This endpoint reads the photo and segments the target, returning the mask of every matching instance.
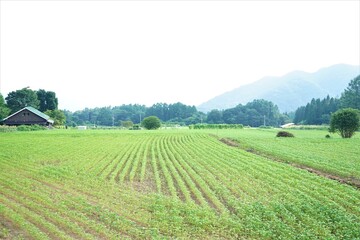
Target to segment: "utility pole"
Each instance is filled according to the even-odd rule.
[[[264,116],[264,121],[263,125],[266,126],[265,118],[265,114]]]

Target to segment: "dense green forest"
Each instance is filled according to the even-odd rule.
[[[290,120],[287,116],[280,113],[278,107],[272,102],[261,99],[259,100],[255,100],[244,105],[240,104],[233,108],[228,109],[221,111],[217,110],[213,110],[208,113],[207,118],[207,122],[217,124],[221,123],[232,124],[242,124],[246,126],[258,127],[263,125],[268,126],[278,126]]]
[[[299,107],[295,112],[294,123],[299,124],[309,124],[314,125],[329,124],[331,113],[335,112],[339,109],[340,105],[340,100],[336,98],[330,98],[328,95],[327,97],[321,100],[322,99],[312,99],[311,102],[304,106]]]
[[[190,124],[200,122],[201,118],[204,114],[197,111],[195,106],[188,106],[181,103],[170,104],[162,103],[157,103],[150,107],[146,107],[145,105],[131,104],[112,107],[92,108],[86,108],[82,110],[73,112],[65,111],[65,114],[67,118],[67,124],[72,126],[77,125],[116,126],[121,125],[121,122],[127,121],[131,121],[136,124],[139,124],[145,117],[152,116],[156,116],[163,122],[173,122],[181,124]]]
[[[213,110],[207,114],[197,111],[196,106],[190,106],[179,103],[170,104],[162,103],[157,103],[149,107],[142,105],[124,105],[113,107],[94,108],[92,109],[87,108],[73,113],[69,111],[64,111],[67,118],[67,124],[72,126],[79,125],[112,126],[118,126],[125,121],[131,121],[136,124],[140,123],[143,118],[150,116],[157,116],[162,122],[171,123],[182,125],[187,125],[201,123],[217,124],[221,123],[234,124],[241,124],[256,127],[263,125],[274,126],[278,126],[284,123],[289,118],[280,113],[276,105],[271,102],[264,100],[255,100],[245,105],[239,104],[237,107],[225,110]]]
[[[311,102],[304,106],[299,107],[295,112],[294,123],[299,124],[315,124],[313,125],[329,124],[331,114],[342,108],[347,108],[360,109],[360,75],[355,78],[356,79],[351,80],[347,88],[345,89],[340,98],[327,97],[323,99],[312,99]]]

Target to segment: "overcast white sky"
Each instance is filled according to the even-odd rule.
[[[220,94],[268,75],[280,76],[294,70],[313,72],[320,68],[340,63],[360,65],[360,1],[159,1],[1,1],[1,92],[5,97],[9,92],[29,86],[34,90],[43,89],[56,92],[62,109],[77,110],[87,107],[112,106],[133,103],[149,105],[158,102],[174,103],[179,101],[189,105],[198,105]]]

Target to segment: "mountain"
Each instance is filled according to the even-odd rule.
[[[332,97],[339,97],[350,81],[360,74],[360,66],[356,66],[344,64],[339,64],[324,68],[313,73],[309,73],[302,71],[294,71],[280,77],[265,77],[251,84],[245,85],[215,97],[197,107],[199,111],[207,112],[213,109],[226,109],[234,107],[239,104],[245,104],[255,99],[263,99],[271,101],[276,104],[281,112],[287,112],[296,110],[299,106],[306,105],[313,98],[323,98],[329,95]]]

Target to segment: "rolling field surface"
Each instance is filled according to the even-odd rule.
[[[217,132],[219,136],[236,140],[239,144],[241,148],[250,151],[254,150],[281,161],[290,163],[294,163],[300,166],[306,166],[319,171],[341,177],[349,180],[360,186],[360,133],[355,134],[354,138],[348,139],[343,139],[336,134],[331,134],[331,138],[327,139],[325,136],[328,132],[320,130],[288,130],[295,135],[295,138],[276,138],[277,129],[244,129],[241,131],[224,131]]]
[[[228,146],[206,131],[173,130],[163,131],[59,131],[0,133],[0,238],[13,239],[165,239],[173,238],[194,239],[360,239],[360,193],[358,189],[316,175],[280,162],[275,162],[236,147]],[[239,133],[230,132],[216,132],[222,136]]]

